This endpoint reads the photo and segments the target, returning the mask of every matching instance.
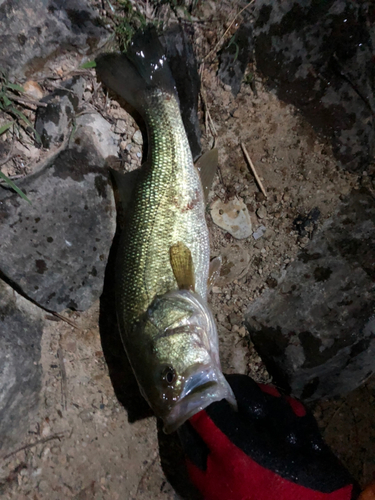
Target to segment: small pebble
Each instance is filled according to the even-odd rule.
[[[132,137],[132,141],[137,144],[140,145],[144,144],[143,143],[143,140],[142,135],[140,131],[141,130],[137,130]]]
[[[91,99],[92,95],[92,93],[88,91],[85,91],[83,94],[83,98],[85,101],[89,101]]]
[[[117,120],[114,132],[117,134],[121,134],[125,133],[127,128],[127,124],[125,120],[120,119],[118,120]]]
[[[266,227],[262,225],[253,233],[253,237],[256,241],[257,240],[263,236],[266,230]]]
[[[257,192],[256,194],[255,192],[255,197],[256,201],[261,202],[265,200],[265,197],[263,193],[261,192]]]
[[[23,85],[23,89],[24,89],[26,95],[31,97],[36,100],[39,100],[43,98],[44,94],[42,89],[38,83],[34,81],[30,80],[26,81]]]
[[[262,206],[261,207],[257,209],[256,213],[259,218],[262,219],[266,217],[267,213],[266,207]]]
[[[246,335],[247,334],[245,326],[241,326],[238,331],[238,335],[242,338],[244,338]]]

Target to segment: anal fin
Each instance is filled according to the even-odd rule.
[[[183,242],[179,242],[170,247],[170,260],[174,275],[176,279],[179,289],[195,290],[195,279],[194,266],[190,250]]]
[[[204,153],[195,164],[196,169],[199,173],[203,189],[205,202],[207,203],[208,199],[209,192],[212,186],[213,180],[215,176],[217,170],[218,162],[218,149],[214,148]]]

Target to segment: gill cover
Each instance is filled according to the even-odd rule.
[[[236,406],[234,395],[221,370],[218,348],[218,340],[215,322],[213,316],[206,303],[195,293],[190,290],[176,290],[156,299],[147,313],[149,325],[153,325],[154,331],[154,348],[159,358],[161,370],[168,366],[175,371],[175,377],[172,384],[167,388],[160,382],[158,398],[151,401],[152,397],[147,397],[147,388],[143,388],[146,398],[157,414],[163,419],[165,432],[172,432],[194,415],[216,401],[227,399],[232,405]]]

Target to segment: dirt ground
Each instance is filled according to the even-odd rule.
[[[301,238],[292,226],[294,218],[318,206],[320,213],[319,225],[330,216],[342,197],[365,182],[365,178],[341,170],[332,155],[329,144],[316,134],[293,107],[282,102],[267,87],[253,65],[247,69],[255,74],[256,93],[244,83],[236,99],[217,77],[217,61],[207,62],[200,68],[206,103],[216,134],[210,124],[205,129],[205,114],[201,114],[204,149],[211,147],[214,142],[219,151],[219,172],[210,200],[241,198],[249,208],[254,232],[261,225],[267,227],[264,236],[256,241],[253,237],[238,241],[214,224],[208,207],[207,218],[211,234],[212,256],[222,255],[226,271],[213,289],[210,300],[219,328],[223,372],[250,374],[258,381],[271,381],[243,326],[243,318],[249,304],[267,288],[274,286],[280,275],[312,235]],[[42,399],[38,415],[28,430],[28,436],[0,462],[0,490],[6,499],[56,500],[61,498],[108,500],[179,499],[168,480],[184,495],[193,495],[180,482],[168,456],[169,448],[181,459],[175,438],[165,438],[139,396],[129,406],[124,400],[126,380],[118,380],[117,366],[124,361],[122,355],[114,352],[105,355],[99,328],[102,304],[96,303],[91,309],[82,313],[63,312],[76,326],[48,316],[43,334],[42,361],[44,375]],[[363,486],[375,477],[375,377],[362,387],[344,397],[313,404],[312,408],[327,441]],[[93,76],[87,78],[86,105],[102,105],[111,119],[120,144],[119,157],[128,171],[140,165],[142,148],[136,123],[117,103],[96,93]],[[205,2],[201,10],[195,13],[200,22],[195,24],[195,48],[199,60],[213,48],[237,12],[233,2],[220,2],[221,10],[211,2]],[[267,199],[261,194],[248,167],[240,146],[243,141],[267,191]],[[26,172],[14,163],[7,166],[9,175]],[[129,408],[138,404],[142,409],[134,416]],[[235,22],[226,37],[230,37],[239,24]],[[25,151],[22,161],[26,164],[29,160]]]

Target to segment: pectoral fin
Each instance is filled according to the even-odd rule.
[[[210,261],[209,272],[208,280],[207,281],[207,286],[209,292],[210,290],[220,275],[221,266],[222,264],[222,260],[220,256],[216,257]]]
[[[188,247],[182,242],[179,242],[170,248],[170,260],[171,264],[179,289],[195,290],[195,280],[194,267],[192,258],[191,253]]]
[[[199,173],[203,189],[205,200],[207,204],[208,199],[208,195],[211,188],[218,164],[218,151],[215,147],[202,155],[196,162],[195,166]]]

